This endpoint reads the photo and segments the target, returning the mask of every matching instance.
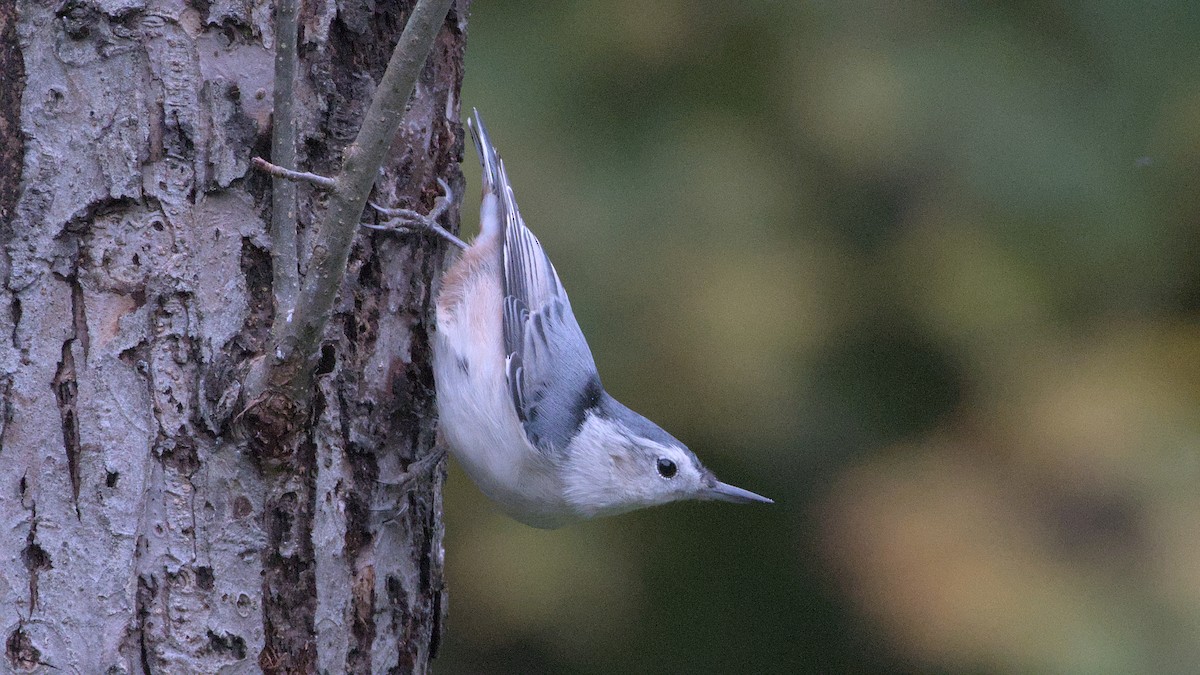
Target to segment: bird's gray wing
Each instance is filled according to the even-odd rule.
[[[570,306],[570,302],[554,268],[536,237],[523,223],[504,166],[492,144],[479,114],[475,111],[474,138],[483,168],[484,189],[497,197],[499,219],[503,227],[503,331],[508,383],[515,408],[530,442],[543,452],[550,453],[563,450],[577,432],[588,410],[597,405],[603,392],[591,352]]]

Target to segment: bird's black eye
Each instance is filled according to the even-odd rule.
[[[662,457],[657,460],[657,469],[660,475],[665,478],[672,478],[677,473],[677,466],[672,460]]]

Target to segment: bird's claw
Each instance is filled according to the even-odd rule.
[[[430,231],[463,249],[468,248],[464,242],[444,228],[437,222],[453,202],[454,194],[447,182],[438,177],[437,181],[443,192],[435,202],[434,206],[428,214],[422,214],[411,209],[401,208],[389,208],[368,202],[373,209],[389,219],[381,224],[361,223],[364,228],[401,233],[410,233],[416,230]]]

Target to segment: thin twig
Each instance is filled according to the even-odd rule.
[[[255,156],[252,160],[254,167],[277,178],[287,184],[293,184],[297,182],[306,182],[327,189],[332,189],[335,184],[334,179],[316,174],[291,170],[267,161]]]
[[[335,178],[328,205],[318,225],[311,263],[298,299],[296,315],[290,329],[276,346],[289,357],[286,351],[293,350],[299,360],[307,360],[313,355],[330,315],[333,303],[344,273],[350,247],[365,203],[393,138],[403,119],[405,104],[423,67],[433,40],[443,24],[453,0],[420,0],[414,7],[377,89],[355,140],[345,151],[343,168]]]
[[[344,152],[342,169],[333,180],[326,209],[317,224],[311,258],[292,318],[273,339],[269,357],[265,361],[268,372],[249,375],[247,400],[260,401],[265,387],[275,389],[290,398],[292,410],[305,410],[314,356],[331,314],[334,301],[344,275],[350,249],[367,198],[404,115],[406,102],[424,65],[434,39],[442,27],[454,0],[419,0],[414,7],[378,86],[355,140]],[[309,177],[298,178],[315,182]]]
[[[276,3],[275,62],[271,159],[282,167],[294,167],[296,163],[296,123],[293,110],[294,96],[294,85],[297,69],[298,0],[280,0]],[[275,333],[279,332],[279,326],[292,315],[299,290],[299,265],[297,241],[297,225],[296,184],[287,176],[271,172],[274,177],[272,188],[272,221],[271,230],[273,265],[273,285],[275,300]]]
[[[369,201],[366,203],[373,209],[390,219],[382,224],[360,223],[361,227],[378,231],[399,232],[407,232],[417,228],[429,230],[461,249],[465,250],[468,246],[465,242],[438,224],[437,220],[449,207],[453,200],[453,194],[447,183],[439,177],[438,182],[446,193],[435,202],[434,208],[426,215],[410,209],[384,207]],[[290,182],[307,182],[328,189],[333,187],[334,179],[311,173],[289,170],[257,157],[252,159],[255,167],[280,179]]]

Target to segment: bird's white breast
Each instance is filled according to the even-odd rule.
[[[480,489],[513,517],[534,526],[552,527],[572,518],[563,498],[563,491],[552,461],[530,445],[513,405],[506,378],[502,326],[502,294],[497,263],[472,246],[447,274],[437,302],[437,327],[433,340],[433,362],[439,414],[439,429],[449,448]]]

